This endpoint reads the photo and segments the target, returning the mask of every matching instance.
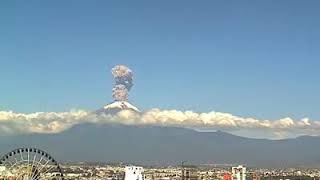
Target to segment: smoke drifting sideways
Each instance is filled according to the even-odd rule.
[[[116,66],[112,68],[111,72],[115,81],[115,84],[113,89],[112,90],[112,95],[116,102],[117,101],[127,101],[128,99],[129,92],[133,85],[133,73],[131,69],[124,65],[116,65]]]

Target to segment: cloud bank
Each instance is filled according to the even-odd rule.
[[[114,115],[98,114],[83,110],[73,110],[69,112],[39,112],[27,114],[17,113],[10,111],[0,111],[0,131],[2,135],[11,135],[25,133],[59,133],[77,124],[86,123],[96,123],[100,124],[117,123],[128,125],[150,125],[157,126],[180,127],[189,128],[204,131],[208,131],[221,130],[231,132],[235,132],[239,131],[246,132],[259,132],[263,134],[269,134],[271,138],[284,138],[289,137],[292,135],[320,135],[320,121],[312,121],[307,118],[296,120],[289,118],[285,118],[277,120],[261,120],[253,118],[246,118],[237,116],[227,113],[217,112],[199,113],[191,111],[166,110],[156,109],[151,109],[151,110],[141,113],[134,112],[129,110],[124,110]]]

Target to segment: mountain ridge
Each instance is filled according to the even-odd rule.
[[[229,133],[220,131],[214,132],[201,132],[190,129],[175,127],[145,126],[136,126],[117,124],[101,124],[85,123],[76,125],[69,129],[57,134],[43,134],[39,133],[0,137],[0,153],[4,154],[15,148],[32,146],[46,150],[57,159],[64,162],[124,162],[136,164],[153,165],[175,165],[179,164],[183,161],[187,161],[197,164],[245,164],[249,166],[270,167],[304,167],[308,166],[315,167],[320,167],[320,155],[317,151],[320,147],[320,137],[310,137],[306,136],[283,140],[254,139],[233,135]]]

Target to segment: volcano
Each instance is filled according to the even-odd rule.
[[[112,103],[108,104],[102,108],[96,111],[96,113],[101,114],[101,113],[108,114],[115,114],[123,110],[128,110],[132,111],[137,112],[139,113],[140,111],[139,109],[130,103],[126,101],[115,101]]]

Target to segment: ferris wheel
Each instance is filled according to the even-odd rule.
[[[42,150],[35,148],[20,148],[12,151],[4,155],[0,160],[0,165],[6,167],[7,176],[11,176],[17,180],[45,180],[43,179],[50,180],[63,180],[63,174],[61,169],[57,161],[52,158],[49,154]]]

